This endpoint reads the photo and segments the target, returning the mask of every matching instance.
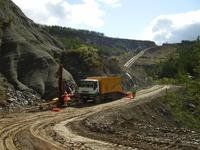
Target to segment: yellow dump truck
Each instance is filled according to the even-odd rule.
[[[98,76],[96,77],[87,77],[86,79],[82,79],[80,82],[78,90],[78,94],[80,95],[80,99],[81,99],[85,102],[89,100],[93,100],[98,103],[103,100],[111,98],[113,99],[117,98],[123,94],[121,82],[121,77],[117,76],[109,76],[111,77],[105,76]]]

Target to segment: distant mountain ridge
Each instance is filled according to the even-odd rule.
[[[139,48],[139,49],[143,49],[148,47],[152,47],[156,45],[155,42],[151,41],[134,40],[130,39],[126,39],[109,37],[106,36],[102,33],[92,31],[84,30],[79,30],[70,28],[55,26],[44,26],[44,30],[45,29],[52,35],[59,38],[66,46],[66,48],[73,48],[73,44],[86,44],[91,45],[99,49],[103,54],[112,55],[117,55],[123,52],[133,51]]]

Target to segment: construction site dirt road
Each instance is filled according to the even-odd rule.
[[[165,86],[157,85],[150,88],[138,91],[135,98],[131,100],[130,98],[124,98],[114,101],[98,105],[89,106],[81,107],[69,107],[62,109],[58,112],[54,112],[50,111],[30,113],[8,114],[0,119],[0,150],[13,150],[17,149],[30,150],[44,150],[67,149],[131,149],[139,148],[137,146],[116,142],[116,143],[111,140],[102,139],[94,136],[97,134],[94,131],[92,136],[87,136],[87,133],[82,133],[80,126],[77,127],[77,123],[87,119],[91,116],[98,113],[115,108],[120,106],[132,104],[136,106],[141,105],[151,100],[151,97],[157,97],[162,94],[166,92],[167,89],[170,89],[170,86],[164,85]],[[194,149],[199,149],[199,138],[192,138],[195,139],[189,143],[186,143],[186,147],[189,146]],[[155,138],[151,139],[154,143],[159,145],[163,141]],[[194,133],[195,137],[199,137],[199,133]],[[88,134],[91,131],[87,130]],[[166,143],[168,141],[164,141]],[[84,128],[81,129],[84,130]]]

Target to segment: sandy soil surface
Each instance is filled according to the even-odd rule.
[[[138,92],[135,99],[133,100],[126,98],[98,105],[90,105],[83,107],[70,107],[63,109],[59,112],[46,111],[44,112],[28,113],[8,114],[1,118],[0,119],[0,149],[3,150],[13,149],[36,150],[73,149],[135,149],[137,148],[146,149],[150,148],[147,143],[153,143],[152,148],[154,148],[157,142],[157,149],[161,145],[162,141],[170,143],[173,139],[169,135],[169,142],[164,138],[153,136],[142,134],[135,137],[136,133],[131,131],[138,131],[138,133],[143,133],[139,131],[149,130],[149,134],[159,133],[161,129],[156,128],[152,125],[147,123],[148,120],[140,125],[139,122],[134,120],[134,117],[129,117],[130,125],[122,121],[125,125],[119,123],[120,117],[115,119],[116,115],[112,115],[114,110],[120,108],[125,108],[128,106],[134,107],[139,111],[138,106],[141,106],[152,100],[152,97],[158,97],[166,91],[171,86],[154,86],[154,87],[147,89]],[[192,141],[191,145],[186,143],[186,148],[193,148],[197,149],[199,144],[199,133],[192,131],[181,129],[181,134],[185,137],[185,141]],[[137,142],[140,144],[129,144],[123,141]],[[172,129],[174,126],[173,121],[168,124],[172,125]],[[182,141],[177,141],[173,143],[176,145]],[[145,110],[140,110],[142,114]],[[123,133],[123,128],[127,128]],[[109,120],[107,117],[114,118]],[[197,140],[195,144],[193,139]],[[141,144],[145,146],[137,146]],[[183,144],[181,148],[185,148]],[[113,127],[108,127],[113,124]],[[179,135],[179,132],[174,134]],[[98,116],[105,116],[102,118]],[[141,121],[143,116],[141,114]],[[164,126],[162,130],[164,133]],[[186,132],[185,135],[182,130]],[[127,108],[128,111],[131,108]],[[176,146],[172,146],[173,149]],[[117,127],[119,130],[116,131]],[[113,122],[115,120],[118,122]],[[120,114],[120,112],[116,114]],[[162,126],[162,122],[160,126]],[[146,127],[145,129],[144,123]],[[187,140],[189,136],[189,140]]]

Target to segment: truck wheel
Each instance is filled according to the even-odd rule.
[[[80,103],[86,104],[84,103],[87,103],[87,99],[82,99],[81,98]]]
[[[100,104],[101,102],[101,95],[100,97],[99,95],[95,97],[95,102],[96,104]]]

